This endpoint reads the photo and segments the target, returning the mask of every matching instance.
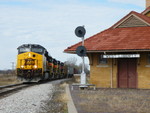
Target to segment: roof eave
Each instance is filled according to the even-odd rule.
[[[148,7],[142,12],[140,13],[144,15],[150,11],[150,6]]]
[[[64,53],[76,54],[76,51],[64,51]]]
[[[133,14],[138,12],[135,12],[131,11],[128,15],[123,18],[111,27],[112,28],[116,28],[124,22],[129,18],[132,16],[134,16],[149,26],[150,26],[150,23],[149,23],[145,20],[142,18],[141,18],[135,14]]]
[[[149,52],[150,50],[150,49],[133,49],[131,50],[90,50],[86,52],[89,53],[97,53],[110,52]],[[65,51],[64,53],[76,54],[76,51]]]

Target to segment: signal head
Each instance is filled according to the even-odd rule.
[[[83,26],[79,26],[75,29],[75,33],[77,37],[84,37],[84,36],[86,32],[85,28]]]
[[[76,50],[76,54],[79,56],[86,56],[86,48],[83,46],[78,46]]]

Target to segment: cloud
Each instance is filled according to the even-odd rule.
[[[116,2],[126,4],[130,4],[142,7],[145,6],[145,0],[107,0],[111,2]]]
[[[44,3],[43,0],[17,0],[22,2],[28,2],[29,5],[25,6],[16,5],[0,4],[0,38],[1,36],[0,47],[1,54],[0,63],[0,69],[11,68],[11,62],[16,62],[17,51],[17,47],[25,43],[34,43],[43,45],[50,53],[54,57],[62,61],[66,61],[68,57],[76,56],[78,55],[72,55],[63,53],[63,50],[72,45],[82,40],[76,37],[74,33],[75,28],[80,25],[84,25],[87,31],[85,36],[86,38],[95,34],[111,26],[122,17],[126,15],[131,9],[116,8],[107,6],[100,5],[87,5],[85,1],[85,3],[81,3],[76,0],[66,0],[65,3],[59,2],[60,0],[56,2],[53,0],[45,0]],[[12,1],[18,1],[16,0],[11,0]],[[80,59],[80,57],[77,58]]]

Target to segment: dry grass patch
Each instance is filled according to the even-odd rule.
[[[80,110],[85,112],[86,113],[105,113],[103,112],[110,113],[149,113],[150,109],[150,98],[149,93],[150,95],[150,90],[146,90],[128,89],[101,89],[97,91],[88,90],[86,91],[73,91],[74,95],[75,97],[76,95],[76,105]]]
[[[0,77],[0,86],[5,85],[13,84],[18,83],[20,82],[18,81],[16,76],[11,74],[1,74]]]

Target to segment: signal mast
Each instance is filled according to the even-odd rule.
[[[85,62],[84,58],[86,55],[86,48],[84,46],[84,36],[86,32],[85,28],[83,27],[85,26],[78,26],[75,30],[75,34],[76,36],[81,38],[82,40],[82,46],[78,46],[76,50],[76,54],[82,58],[82,71],[80,79],[81,81],[80,82],[80,86],[78,86],[82,89],[87,88],[86,81],[86,75],[84,70],[85,68]]]

